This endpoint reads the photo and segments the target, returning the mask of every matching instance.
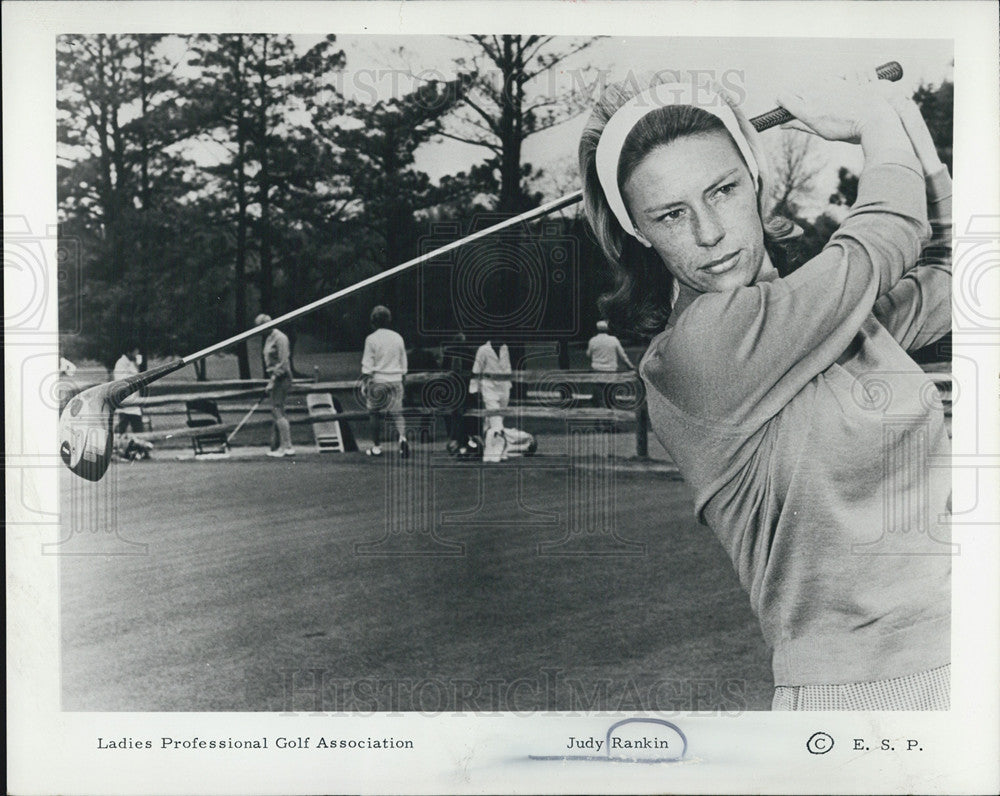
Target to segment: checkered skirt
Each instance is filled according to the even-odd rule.
[[[950,705],[950,664],[901,677],[862,683],[791,686],[776,686],[771,710],[803,710],[810,711],[833,710],[948,710]]]

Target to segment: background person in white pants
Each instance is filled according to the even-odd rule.
[[[491,341],[486,341],[477,351],[473,366],[470,393],[480,393],[485,411],[504,410],[508,406],[512,384],[510,380],[494,378],[494,376],[512,373],[508,346],[502,342],[496,349]],[[494,415],[487,415],[484,421],[484,436],[485,442],[483,462],[498,462],[506,459],[506,440],[504,436],[504,421],[502,412]]]
[[[121,356],[116,362],[113,369],[112,380],[116,381],[128,378],[139,374],[138,365],[141,361],[141,355],[137,346],[129,346],[123,352]],[[135,433],[141,433],[143,429],[142,409],[138,406],[125,405],[117,410],[118,422],[116,429],[118,434]]]
[[[149,450],[153,447],[152,443],[141,441],[131,435],[144,432],[142,407],[126,405],[117,410],[116,441],[116,449],[119,456],[129,459],[148,458]],[[126,347],[121,356],[114,365],[112,377],[114,381],[125,379],[139,374],[139,366],[142,360],[138,346],[131,345]]]
[[[383,454],[380,446],[382,418],[386,412],[392,413],[399,438],[399,451],[402,458],[409,456],[409,447],[405,431],[405,421],[402,414],[403,402],[403,380],[408,368],[407,356],[403,339],[397,332],[387,328],[391,322],[391,312],[386,306],[378,305],[371,312],[370,321],[374,331],[366,338],[362,362],[362,374],[364,391],[367,407],[370,412],[370,425],[373,443],[366,454],[376,456]]]

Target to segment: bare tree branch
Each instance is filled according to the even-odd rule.
[[[588,40],[561,54],[554,56],[553,60],[546,62],[545,65],[535,71],[526,74],[526,80],[529,80],[550,69],[574,55],[590,47],[594,42],[594,40]]]
[[[486,148],[497,154],[501,154],[502,150],[499,146],[483,140],[464,137],[456,134],[441,131],[438,134],[446,138],[469,144]]]
[[[465,103],[482,117],[493,134],[500,135],[499,125],[496,116],[491,114],[485,109],[471,99],[467,94],[464,98]]]
[[[772,194],[776,210],[780,213],[797,214],[799,202],[812,190],[822,164],[814,164],[813,147],[814,141],[811,136],[793,131],[783,131],[778,146],[773,148],[771,156],[773,177]]]
[[[554,37],[550,36],[544,37],[532,37],[536,40],[528,43],[524,50],[532,48],[530,52],[525,52],[523,59],[522,64],[527,65],[537,56],[540,51],[552,41]]]

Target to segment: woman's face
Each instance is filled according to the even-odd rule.
[[[623,187],[622,193],[643,242],[652,246],[676,280],[700,292],[718,292],[753,284],[760,270],[765,251],[756,193],[751,176],[734,143],[725,131],[713,131],[681,138],[652,150],[635,169]]]

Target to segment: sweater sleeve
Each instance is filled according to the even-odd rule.
[[[878,320],[906,350],[915,350],[932,343],[948,332],[951,326],[951,253],[952,231],[951,207],[952,183],[946,167],[929,176],[926,183],[928,214],[933,236],[923,251],[915,267],[908,271],[890,291],[876,302],[873,312]]]
[[[888,293],[914,264],[929,233],[923,176],[912,153],[901,151],[889,161],[868,166],[860,177],[857,202],[824,249],[791,275],[730,291],[700,295],[682,312],[670,332],[660,337],[646,358],[642,374],[650,386],[691,417],[727,427],[763,421],[775,414],[811,380],[833,364],[851,343],[879,297]]]
[[[615,341],[616,351],[618,355],[624,363],[630,367],[632,364],[619,339],[616,336]]]
[[[361,367],[362,374],[368,376],[373,374],[374,370],[374,356],[375,358],[374,343],[369,335],[365,341]]]

